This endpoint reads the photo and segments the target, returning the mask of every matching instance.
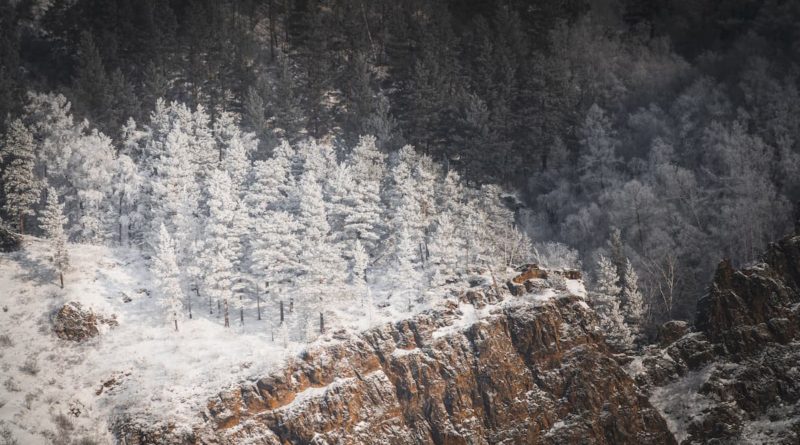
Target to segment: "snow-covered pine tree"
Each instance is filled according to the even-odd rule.
[[[138,237],[137,233],[142,230],[143,220],[139,206],[139,195],[142,185],[142,178],[133,160],[127,154],[120,154],[117,158],[113,175],[111,197],[113,217],[117,224],[117,243],[121,245],[126,242],[130,245],[132,240]]]
[[[642,295],[638,288],[638,276],[630,260],[626,260],[626,264],[624,277],[621,281],[624,283],[621,291],[622,299],[624,303],[623,311],[625,319],[634,335],[638,335],[641,331],[641,326],[644,316],[644,304]]]
[[[217,118],[213,128],[213,132],[219,152],[219,158],[223,167],[231,177],[233,184],[237,189],[241,188],[249,172],[250,156],[257,148],[258,142],[252,133],[243,133],[240,129],[238,123],[238,116],[230,112],[222,112]]]
[[[633,337],[625,322],[623,313],[620,307],[620,294],[621,290],[618,285],[619,280],[614,264],[607,258],[601,255],[597,265],[597,273],[595,289],[593,299],[601,317],[601,325],[605,330],[610,343],[619,349],[626,350],[630,349],[633,343]]]
[[[344,220],[344,230],[348,239],[359,239],[368,252],[372,252],[386,228],[381,219],[382,210],[381,195],[381,186],[386,170],[385,155],[378,150],[375,145],[375,138],[370,136],[363,136],[349,155],[345,163],[349,167],[354,184],[354,189],[349,198],[350,209]]]
[[[203,248],[201,262],[205,280],[204,288],[209,297],[210,306],[214,300],[226,307],[225,320],[228,327],[228,316],[227,312],[228,302],[232,295],[231,291],[233,266],[231,259],[233,255],[231,237],[231,228],[236,208],[235,198],[233,194],[231,179],[224,170],[212,170],[207,181],[207,202],[209,213],[204,232],[205,243]]]
[[[323,296],[336,298],[341,293],[341,285],[345,282],[346,274],[346,266],[339,250],[330,240],[330,228],[328,224],[322,190],[313,170],[306,170],[301,179],[297,195],[303,198],[299,203],[300,240],[301,250],[300,259],[302,280],[305,296],[301,302],[307,316],[324,312]]]
[[[174,324],[175,331],[178,331],[178,321],[181,317],[182,306],[181,302],[183,293],[180,283],[180,272],[178,268],[174,242],[163,223],[159,229],[159,233],[158,242],[152,264],[152,271],[156,278],[161,297],[160,303],[165,309],[167,313],[167,319]]]
[[[329,181],[325,184],[323,189],[326,207],[327,216],[331,231],[335,240],[340,241],[346,237],[345,229],[345,219],[353,212],[352,208],[354,203],[353,196],[356,191],[356,186],[351,175],[349,168],[344,164],[335,165]]]
[[[439,286],[445,283],[446,280],[455,276],[458,272],[458,265],[459,259],[464,249],[464,240],[458,236],[454,222],[449,212],[444,212],[439,215],[437,219],[435,231],[430,236],[431,240],[428,244],[430,255],[430,259],[428,263],[428,277],[432,286]]]
[[[271,302],[273,307],[277,307],[281,303],[277,299],[282,297],[279,292],[274,291],[296,274],[299,266],[297,260],[300,253],[300,242],[297,237],[298,222],[290,213],[282,211],[271,211],[264,214],[262,218],[252,219],[252,231],[254,235],[250,241],[248,265],[250,269],[250,275],[257,293],[263,290],[272,289],[271,296],[275,299]]]
[[[181,266],[181,282],[188,286],[186,294],[186,303],[189,319],[193,318],[192,292],[197,297],[199,303],[203,271],[201,262],[202,258],[203,242],[204,233],[202,227],[205,219],[196,208],[197,204],[187,190],[183,189],[174,198],[176,202],[176,212],[173,223],[175,230],[174,240],[178,262]]]
[[[618,283],[620,287],[625,287],[625,273],[627,261],[623,244],[621,232],[618,228],[614,227],[611,230],[608,242],[608,247],[610,255],[609,259],[616,268],[618,276],[621,281]]]
[[[395,235],[395,244],[392,258],[393,260],[388,275],[392,284],[392,295],[400,298],[394,302],[399,305],[405,303],[408,305],[408,309],[411,310],[413,302],[418,296],[421,286],[421,277],[417,267],[419,260],[419,252],[418,245],[409,234],[409,228],[402,225]]]
[[[64,190],[67,194],[66,200],[71,204],[66,207],[68,220],[78,223],[73,226],[74,235],[81,241],[95,244],[102,244],[110,238],[117,228],[111,212],[113,195],[112,183],[113,173],[116,169],[115,151],[110,138],[96,130],[92,131],[76,139],[70,150],[71,156],[66,174],[67,178]]]
[[[379,150],[376,146],[376,138],[372,136],[362,136],[357,144],[347,156],[346,163],[350,168],[354,179],[356,183],[371,182],[375,182],[379,184],[384,179],[386,170],[386,155]]]
[[[67,221],[64,215],[64,205],[59,202],[58,194],[53,187],[49,187],[47,191],[46,205],[40,215],[39,220],[40,227],[49,241],[50,246],[51,260],[54,267],[59,275],[60,285],[62,289],[64,286],[64,274],[69,266],[69,258],[66,246],[66,236],[64,228]]]
[[[34,214],[34,205],[38,203],[41,189],[40,182],[37,178],[34,171],[36,162],[34,140],[31,132],[20,119],[15,119],[10,124],[8,128],[0,150],[0,161],[6,165],[2,174],[3,188],[5,199],[4,210],[15,218],[14,222],[18,231],[23,234],[25,230],[25,217]]]
[[[358,288],[366,286],[367,275],[366,275],[369,262],[369,256],[362,244],[358,239],[353,241],[351,250],[352,252],[352,256],[350,276],[350,283]]]

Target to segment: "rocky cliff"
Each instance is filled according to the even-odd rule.
[[[634,381],[611,356],[599,331],[595,314],[580,297],[565,292],[545,298],[537,293],[513,297],[505,293],[498,302],[496,289],[464,293],[459,304],[424,313],[407,320],[373,329],[343,341],[314,348],[276,373],[226,391],[208,402],[200,424],[190,432],[178,433],[169,427],[156,431],[121,425],[117,433],[122,443],[285,444],[327,443],[386,444],[466,444],[513,443],[574,444],[675,443],[665,421],[638,390]]]
[[[736,271],[727,260],[720,263],[707,294],[699,303],[695,325],[674,320],[661,327],[658,343],[646,347],[635,356],[614,355],[606,346],[594,312],[582,298],[564,290],[556,291],[545,270],[527,270],[501,290],[495,287],[467,292],[447,306],[314,348],[276,372],[224,392],[209,401],[196,426],[187,431],[176,426],[153,428],[122,421],[116,431],[122,443],[229,444],[249,443],[268,444],[575,444],[582,443],[725,444],[800,444],[800,236],[792,236],[770,246],[760,263]]]
[[[692,333],[684,323],[672,322],[662,329],[661,344],[647,349],[631,368],[640,386],[652,392],[651,400],[666,417],[677,437],[683,444],[720,443],[740,443],[799,444],[800,438],[800,236],[791,236],[769,246],[760,263],[736,271],[727,260],[720,263],[707,295],[699,301],[695,329]]]

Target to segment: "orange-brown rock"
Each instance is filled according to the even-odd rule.
[[[518,269],[521,273],[512,279],[512,282],[516,284],[523,284],[526,280],[535,279],[547,279],[548,275],[548,271],[541,268],[535,264],[531,264],[522,267]]]
[[[426,312],[411,319],[375,328],[345,342],[317,347],[287,365],[281,371],[223,393],[208,403],[202,426],[176,443],[229,444],[245,443],[280,444],[336,443],[347,444],[576,444],[675,443],[664,421],[608,352],[598,332],[595,314],[578,297],[566,296],[546,302],[496,306],[483,318],[466,322],[458,308]],[[464,299],[484,302],[473,294]]]

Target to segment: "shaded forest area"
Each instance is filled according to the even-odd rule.
[[[219,0],[0,0],[0,115],[11,117],[0,124],[1,131],[22,112],[29,91],[64,93],[78,116],[84,117],[120,145],[130,121],[146,122],[159,97],[202,106],[214,121],[226,111],[238,112],[246,129],[255,132],[260,142],[255,159],[266,159],[283,138],[294,143],[309,136],[329,140],[340,147],[356,145],[360,134],[373,134],[381,151],[393,150],[407,144],[458,171],[467,182],[498,182],[517,189],[526,207],[517,220],[542,252],[558,240],[578,250],[585,268],[592,271],[600,255],[613,255],[620,245],[636,267],[652,321],[692,317],[695,304],[719,258],[729,257],[736,263],[753,262],[766,243],[791,228],[792,203],[800,199],[800,101],[797,63],[800,59],[800,3],[789,0],[738,1],[704,0],[507,1]]]

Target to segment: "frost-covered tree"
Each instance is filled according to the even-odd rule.
[[[114,149],[111,139],[96,130],[92,131],[76,139],[71,149],[71,154],[68,166],[66,187],[62,187],[72,200],[67,213],[74,226],[73,232],[78,239],[88,243],[101,244],[111,238],[117,227],[112,218],[112,181],[117,162],[114,156]]]
[[[241,188],[249,172],[250,156],[256,149],[258,143],[253,134],[242,132],[238,124],[238,116],[229,112],[222,112],[217,118],[213,127],[213,131],[219,153],[219,161],[231,177],[233,183],[236,188]]]
[[[205,282],[204,288],[209,298],[209,306],[212,307],[214,300],[222,303],[226,310],[225,314],[225,326],[230,325],[227,312],[228,302],[232,295],[231,291],[233,274],[231,228],[236,208],[236,203],[232,191],[232,181],[226,172],[221,170],[213,170],[208,178],[207,183],[207,203],[209,212],[204,231],[204,244],[201,261]]]
[[[346,162],[352,173],[354,180],[358,183],[362,183],[367,181],[380,183],[385,178],[386,164],[386,155],[379,150],[376,144],[376,138],[372,136],[362,136],[357,144],[348,155]]]
[[[352,245],[352,257],[350,279],[350,283],[355,286],[361,287],[366,285],[367,277],[367,270],[369,262],[369,256],[360,241],[357,238]]]
[[[298,222],[292,215],[284,211],[269,211],[260,218],[252,220],[252,232],[254,236],[250,239],[249,256],[249,262],[250,274],[254,283],[254,289],[257,293],[268,288],[275,289],[295,276],[299,267],[298,260],[300,253],[300,241],[297,237]]]
[[[631,349],[633,343],[633,337],[626,323],[623,311],[620,304],[620,294],[621,290],[618,285],[619,279],[614,264],[604,256],[600,256],[597,266],[597,275],[593,300],[601,316],[601,325],[604,329],[609,340],[614,346],[623,350]]]
[[[356,186],[351,175],[349,167],[344,164],[340,164],[335,166],[329,180],[323,189],[327,215],[331,231],[336,239],[341,239],[345,237],[345,219],[353,213],[353,196],[356,192]]]
[[[59,202],[58,194],[54,188],[50,187],[47,192],[46,204],[39,217],[39,224],[41,229],[49,241],[49,247],[52,263],[58,274],[61,288],[64,288],[64,272],[69,268],[69,258],[66,246],[66,236],[64,228],[67,221],[64,215],[64,205]]]
[[[139,196],[142,186],[142,178],[133,160],[127,154],[119,154],[114,164],[116,168],[113,172],[111,198],[113,217],[117,224],[117,241],[121,246],[126,240],[129,245],[133,239],[137,238],[137,234],[142,230],[144,223],[140,205]]]
[[[330,227],[328,223],[322,189],[315,176],[315,170],[306,170],[302,177],[298,188],[301,198],[298,219],[300,223],[299,231],[301,251],[299,257],[301,268],[301,281],[306,295],[301,303],[305,307],[306,317],[316,313],[324,313],[323,297],[335,301],[340,293],[340,286],[345,282],[346,268],[339,249],[331,242],[330,233]]]
[[[437,219],[435,231],[431,235],[432,240],[428,244],[430,255],[430,259],[428,263],[428,272],[431,285],[436,286],[444,284],[446,280],[455,277],[458,272],[459,260],[463,251],[465,242],[458,234],[452,218],[450,212],[446,212],[439,215]]]
[[[621,291],[621,298],[624,304],[623,310],[625,319],[634,334],[638,334],[641,330],[641,323],[643,322],[644,312],[645,309],[642,295],[638,288],[638,276],[630,260],[627,260],[625,268],[624,277],[622,280],[623,284]]]
[[[4,210],[13,217],[17,230],[24,234],[25,228],[25,217],[34,214],[34,205],[39,202],[40,188],[40,182],[37,178],[34,171],[36,158],[34,142],[32,134],[20,119],[15,119],[10,123],[0,150],[0,161],[5,167],[2,174],[3,190],[5,199]]]
[[[181,302],[183,292],[180,283],[180,272],[178,268],[174,242],[163,223],[159,230],[159,238],[152,264],[152,271],[156,278],[161,297],[160,303],[167,313],[167,319],[174,324],[175,331],[178,331],[178,321],[181,315],[182,306]]]
[[[409,234],[408,228],[404,226],[396,233],[391,265],[389,267],[389,275],[392,286],[391,294],[399,298],[394,303],[400,305],[407,303],[410,311],[412,306],[412,302],[418,298],[420,290],[422,287],[421,278],[422,278],[417,266],[419,263],[419,252],[418,245]]]

